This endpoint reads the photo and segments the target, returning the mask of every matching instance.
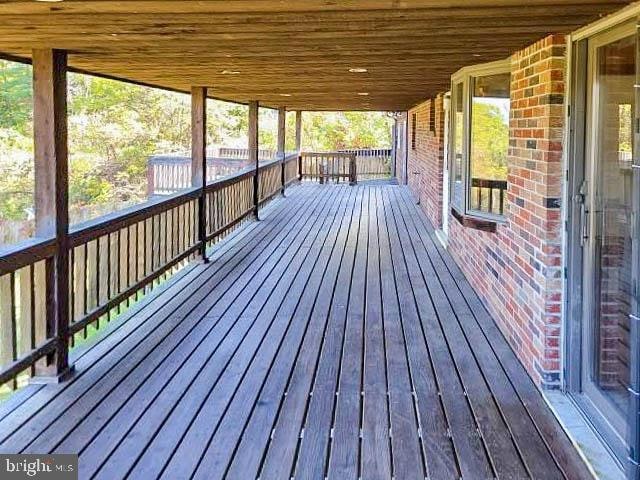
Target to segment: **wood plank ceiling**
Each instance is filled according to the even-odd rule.
[[[254,99],[266,105],[308,110],[403,110],[448,87],[450,75],[462,66],[500,59],[550,33],[565,33],[629,4],[632,0],[211,0],[197,1],[140,0],[120,1],[106,0],[24,1],[0,0],[0,52],[29,58],[32,48],[49,47],[69,50],[69,65],[79,69],[188,92],[192,85],[210,87],[210,96],[242,102]],[[349,69],[367,69],[358,74]]]

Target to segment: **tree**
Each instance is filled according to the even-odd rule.
[[[17,131],[22,135],[28,135],[32,119],[32,68],[28,65],[8,61],[0,59],[0,129],[8,129]]]
[[[307,150],[330,151],[352,148],[389,148],[391,144],[391,132],[392,120],[383,112],[303,112],[303,129],[302,148]],[[289,137],[293,138],[295,130],[295,117],[292,115],[287,118]],[[293,140],[286,147],[293,149]]]
[[[472,114],[471,163],[472,177],[486,179],[506,180],[507,174],[507,160],[509,137],[509,125],[504,113],[498,105],[488,103],[474,102]]]

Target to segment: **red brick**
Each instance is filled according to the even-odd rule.
[[[558,46],[565,46],[564,35],[552,35],[512,55],[512,79],[509,162],[506,222],[498,225],[496,233],[488,233],[464,227],[450,215],[449,250],[495,319],[533,379],[539,384],[543,381],[538,369],[544,370],[547,379],[559,374],[560,362],[561,283],[558,274],[561,261],[561,231],[559,210],[546,208],[545,198],[561,196],[561,181],[562,137],[564,130],[564,105],[555,103],[565,92],[565,56],[550,56],[559,51]],[[443,96],[439,95],[409,111],[409,120],[414,112],[418,115],[417,149],[409,152],[409,170],[421,172],[420,181],[410,177],[410,188],[420,196],[422,207],[432,222],[439,227],[442,219],[443,117]],[[435,135],[426,130],[431,101],[435,101],[437,124]],[[524,88],[535,88],[535,97],[525,98]],[[529,139],[536,139],[536,149],[527,148]],[[539,79],[524,73],[532,67]],[[521,206],[515,204],[516,198],[525,201]],[[487,265],[497,272],[498,278],[488,269]],[[538,265],[548,273],[537,270],[533,265]],[[557,387],[557,381],[544,387]],[[502,260],[497,261],[489,252]],[[551,104],[549,94],[554,96]]]

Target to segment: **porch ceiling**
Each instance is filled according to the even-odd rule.
[[[320,0],[259,0],[157,1],[67,0],[62,2],[0,1],[0,52],[28,58],[32,48],[49,47],[69,50],[69,64],[74,68],[179,90],[188,91],[191,85],[210,87],[210,96],[243,102],[255,98],[265,105],[307,110],[405,110],[425,98],[446,88],[451,74],[464,65],[500,59],[552,32],[565,33],[629,4],[632,0],[356,0],[342,1]],[[349,68],[366,68],[366,73],[350,73]]]

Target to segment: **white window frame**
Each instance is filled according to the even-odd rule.
[[[468,183],[470,176],[471,117],[472,87],[474,78],[496,74],[511,73],[511,58],[465,67],[457,71],[451,78],[451,90],[452,94],[450,122],[449,149],[450,180],[449,197],[451,207],[460,215],[499,222],[505,222],[506,214],[498,214],[478,211],[470,208],[470,189]],[[462,83],[463,87],[463,125],[464,129],[462,137],[463,141],[462,149],[463,155],[461,176],[463,187],[462,212],[454,200],[455,186],[455,171],[455,138],[457,134],[455,122],[456,109],[455,86]],[[505,194],[504,202],[506,211],[507,198]]]

